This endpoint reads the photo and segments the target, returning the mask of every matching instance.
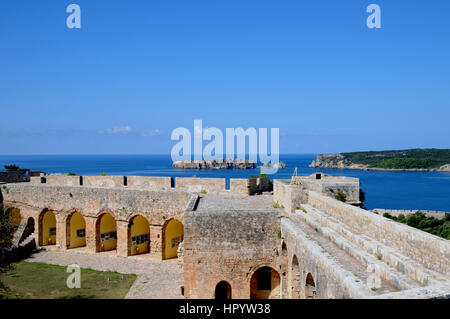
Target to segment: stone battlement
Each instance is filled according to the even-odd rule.
[[[35,185],[68,186],[76,186],[102,188],[117,188],[138,189],[154,191],[181,190],[181,191],[205,193],[218,193],[242,195],[253,195],[259,193],[266,192],[271,190],[270,182],[269,178],[254,178],[230,179],[230,188],[226,189],[226,178],[220,178],[175,177],[137,176],[75,176],[60,174],[52,174],[45,176],[36,176],[30,178],[30,184]]]

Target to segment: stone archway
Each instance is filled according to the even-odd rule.
[[[278,272],[274,269],[268,266],[264,266],[257,269],[252,275],[250,282],[250,299],[280,299],[280,276]]]
[[[96,224],[96,236],[97,252],[107,251],[112,250],[117,250],[117,225],[115,220],[113,216],[109,213],[104,213],[98,217]]]
[[[179,221],[175,219],[171,219],[167,221],[163,228],[163,242],[164,246],[163,249],[164,255],[164,259],[177,258],[177,252],[179,244],[184,241],[184,225]]]
[[[67,248],[71,248],[86,247],[86,224],[84,216],[79,212],[74,212],[68,216],[66,222],[66,230]]]
[[[232,299],[232,289],[230,284],[226,281],[221,281],[216,285],[215,292],[215,299],[220,300],[225,300]]]
[[[316,287],[314,279],[311,273],[308,273],[307,278],[306,276],[305,291],[305,295],[306,299],[315,299],[316,297]]]
[[[291,290],[290,293],[291,299],[300,299],[301,297],[301,290],[302,286],[301,281],[301,273],[299,267],[298,259],[296,255],[294,255],[292,261],[290,272],[290,286]]]
[[[148,220],[144,216],[140,215],[136,215],[130,219],[128,226],[128,256],[149,253],[150,251],[150,228]]]
[[[44,210],[39,217],[39,243],[41,246],[54,245],[56,244],[56,217],[53,211],[48,210]]]

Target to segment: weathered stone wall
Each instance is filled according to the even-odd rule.
[[[124,186],[124,176],[83,176],[82,181],[83,179],[83,186],[94,187],[120,187]]]
[[[324,299],[353,298],[363,298],[369,296],[368,289],[363,282],[358,281],[350,272],[343,269],[326,253],[322,251],[321,247],[312,241],[299,230],[292,221],[287,218],[283,218],[281,222],[281,227],[283,239],[287,243],[288,259],[288,269],[291,273],[290,278],[291,281],[290,286],[298,287],[299,289],[297,298],[306,299],[305,283],[308,273],[312,274],[315,284],[315,289],[317,293],[316,298]],[[295,254],[297,258],[298,264],[294,266],[292,262]],[[294,279],[295,274],[297,275]]]
[[[59,186],[79,186],[81,177],[79,176],[73,176],[57,174],[53,174],[51,175],[47,175],[46,178],[46,183],[49,184]],[[36,179],[40,179],[40,177],[31,177],[32,180]]]
[[[184,256],[185,286],[185,298],[214,298],[216,284],[222,281],[226,281],[232,286],[232,299],[250,298],[250,281],[253,273],[261,266],[269,266],[278,271],[280,266],[276,251],[279,243],[278,234],[280,228],[279,215],[275,212],[241,211],[193,211],[186,212],[185,221]]]
[[[300,206],[301,203],[306,201],[307,193],[301,188],[297,186],[291,186],[289,180],[274,180],[274,184],[273,196],[274,202],[283,207],[284,207],[285,211],[290,213],[294,212],[296,208]]]
[[[225,192],[226,188],[226,182],[225,178],[199,178],[191,177],[193,178],[187,177],[175,177],[175,189],[180,190],[191,192],[196,192],[217,193],[221,193]]]
[[[387,246],[395,248],[403,254],[419,262],[428,268],[446,274],[450,274],[450,241],[438,237],[383,217],[373,213],[341,202],[312,191],[308,191],[308,204],[323,211],[347,225],[356,231],[362,233],[379,241]]]
[[[155,191],[160,190],[170,190],[172,183],[172,179],[169,177],[163,177],[143,176],[127,176],[127,184],[128,188],[133,188],[151,190]]]
[[[138,176],[72,176],[61,174],[54,174],[42,177],[31,177],[30,181],[32,185],[42,184],[60,186],[76,186],[108,188],[117,188],[119,187],[154,191],[177,190],[191,192],[223,193],[224,194],[229,193],[241,195],[254,195],[255,193],[268,191],[269,179],[259,179],[254,178],[246,179],[230,179],[230,190],[226,190],[226,182],[225,178],[213,178],[179,177],[175,178],[175,188],[173,184],[174,179],[170,177]]]

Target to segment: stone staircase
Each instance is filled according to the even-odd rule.
[[[20,247],[24,247],[33,242],[34,240],[35,242],[35,233],[33,233],[28,236],[22,241],[19,244]]]
[[[362,264],[373,269],[381,278],[392,286],[399,290],[412,289],[440,283],[449,279],[443,275],[427,268],[396,250],[381,243],[374,239],[358,233],[350,229],[343,223],[323,212],[307,204],[302,204],[300,209],[296,210],[292,217],[307,224],[322,236]]]
[[[19,246],[20,240],[22,237],[24,232],[27,225],[27,220],[22,220],[18,228],[14,234],[12,244],[13,247],[16,248]]]

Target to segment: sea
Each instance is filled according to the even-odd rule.
[[[316,158],[316,154],[286,154],[280,156],[280,160],[286,162],[286,168],[273,175],[268,175],[272,179],[290,179],[296,167],[299,175],[309,175],[315,172],[322,172],[330,175],[355,177],[360,179],[362,189],[365,193],[365,206],[369,209],[379,208],[390,209],[408,209],[444,211],[450,212],[450,173],[444,172],[398,172],[370,171],[338,169],[315,169],[307,167]],[[202,177],[215,177],[226,178],[228,187],[230,178],[246,178],[260,174],[260,169],[240,170],[185,170],[172,168],[172,161],[170,155],[0,155],[0,168],[2,169],[4,165],[15,164],[22,168],[42,171],[48,173],[75,173],[81,175],[99,175],[104,172],[108,175],[139,176]]]

